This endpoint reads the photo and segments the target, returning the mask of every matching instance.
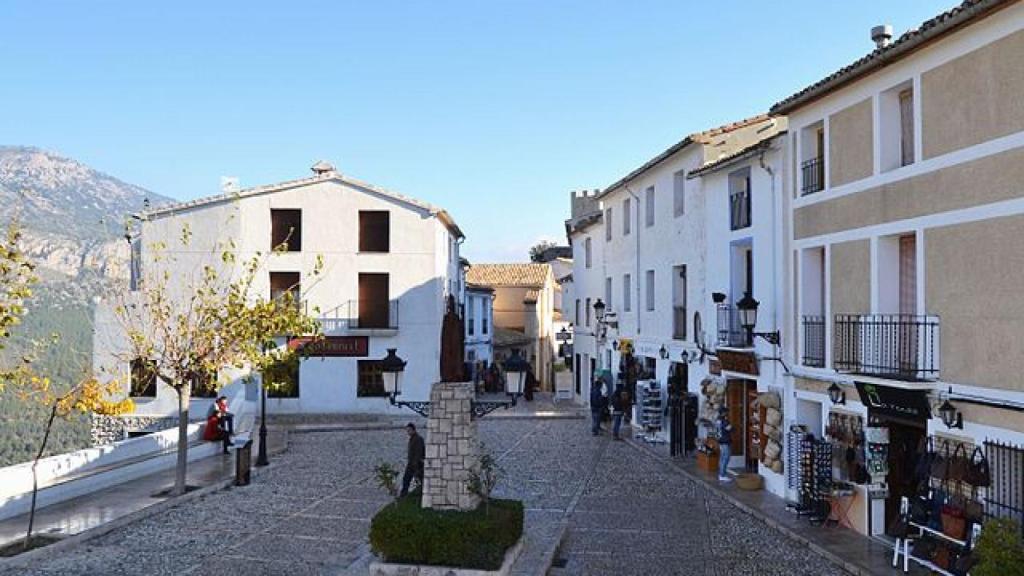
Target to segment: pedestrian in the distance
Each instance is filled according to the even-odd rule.
[[[613,436],[614,440],[622,440],[620,434],[620,430],[624,414],[629,404],[628,394],[622,384],[618,384],[612,398],[612,402]]]
[[[409,437],[408,444],[407,463],[404,474],[402,483],[401,496],[406,496],[411,482],[415,477],[418,486],[422,487],[424,475],[425,444],[423,439],[418,433],[416,427],[413,423],[408,423],[406,429]]]
[[[718,479],[722,482],[731,482],[732,480],[727,473],[729,460],[731,456],[731,447],[733,427],[728,418],[728,408],[722,407],[719,412],[718,428],[719,460],[719,472]]]
[[[591,385],[590,400],[590,405],[592,420],[592,435],[596,436],[601,433],[601,428],[600,424],[606,405],[606,399],[602,391],[603,383],[600,378],[595,378]]]

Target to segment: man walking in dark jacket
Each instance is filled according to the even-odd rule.
[[[602,390],[603,386],[603,380],[596,376],[591,386],[590,403],[590,407],[592,419],[592,435],[596,436],[601,433],[600,423],[607,405],[607,399],[604,395]]]
[[[406,428],[409,436],[408,446],[407,463],[404,474],[402,483],[401,496],[406,496],[411,482],[415,477],[419,486],[422,487],[424,474],[425,444],[423,439],[417,432],[416,426],[412,423],[409,423]]]

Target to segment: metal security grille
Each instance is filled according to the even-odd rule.
[[[802,176],[802,195],[806,195],[824,190],[824,159],[820,156],[805,161],[801,164]]]
[[[985,514],[987,518],[1007,518],[1016,522],[1024,537],[1024,448],[1014,445],[987,439],[984,443],[984,451],[991,470],[991,485],[984,492]]]
[[[803,334],[802,365],[812,367],[825,367],[825,318],[822,316],[803,316],[802,320]]]

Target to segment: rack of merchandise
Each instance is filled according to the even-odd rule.
[[[796,483],[799,496],[799,501],[795,507],[798,514],[807,517],[813,523],[823,523],[829,516],[831,509],[830,499],[832,490],[832,443],[822,439],[816,439],[812,434],[798,434],[790,430],[790,446],[797,445],[796,462],[789,464],[790,474],[789,481]],[[795,467],[798,471],[794,472]]]
[[[660,434],[664,425],[665,400],[663,389],[656,380],[647,380],[637,382],[639,422],[644,431],[643,439],[649,443],[665,443],[666,441]]]

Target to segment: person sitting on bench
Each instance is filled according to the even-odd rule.
[[[223,443],[223,451],[225,454],[229,452],[229,447],[233,446],[231,439],[234,433],[233,428],[233,414],[228,410],[227,399],[225,396],[219,396],[211,406],[207,415],[207,425],[204,431],[204,439],[208,441],[214,441],[221,440]]]

